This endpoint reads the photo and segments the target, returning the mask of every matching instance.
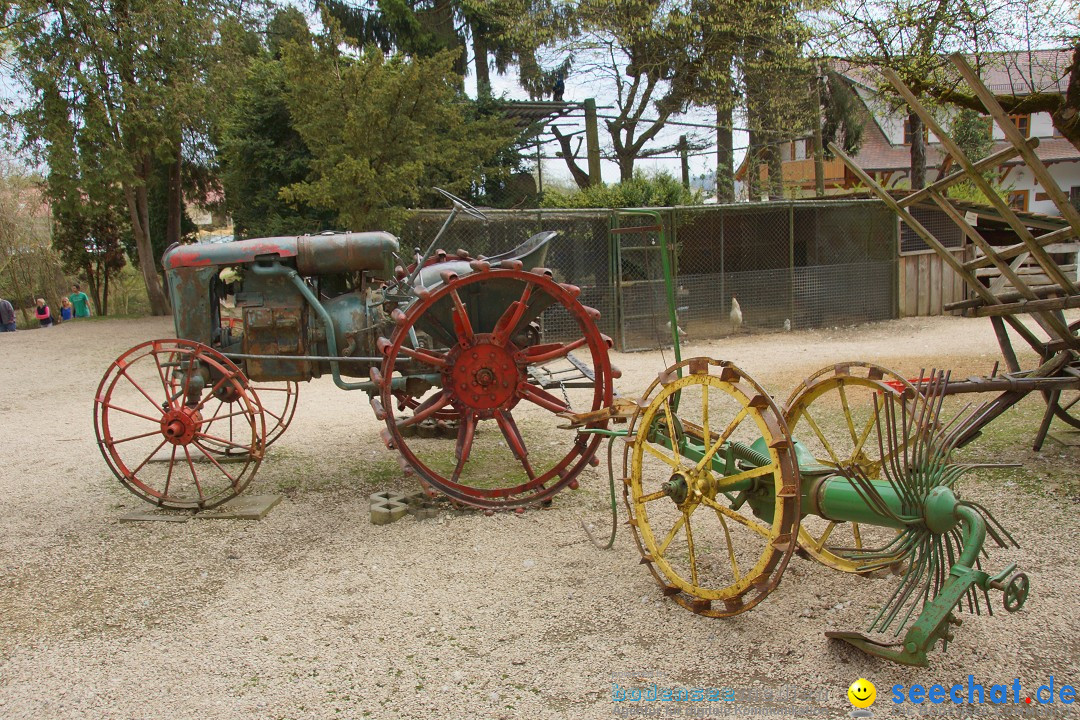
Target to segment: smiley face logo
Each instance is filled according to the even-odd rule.
[[[847,695],[849,700],[854,707],[864,709],[872,705],[876,699],[876,688],[871,682],[863,678],[859,678],[849,686]]]

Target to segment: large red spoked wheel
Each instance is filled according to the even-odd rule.
[[[262,405],[240,369],[217,351],[194,341],[166,339],[147,342],[134,347],[113,362],[103,377],[95,397],[95,430],[103,457],[124,486],[143,499],[158,506],[176,509],[213,508],[239,495],[252,480],[264,454],[266,431]],[[237,431],[232,439],[221,437],[216,430],[235,417]],[[210,402],[223,393],[236,398],[230,403],[222,403],[217,412],[212,412]],[[236,454],[236,459],[217,457],[207,448],[226,448]]]
[[[594,435],[572,435],[556,426],[563,421],[557,413],[596,411],[612,403],[612,370],[608,356],[609,341],[594,325],[598,312],[577,302],[578,288],[554,282],[545,270],[523,271],[517,262],[505,261],[495,270],[482,261],[473,264],[476,272],[463,277],[447,275],[441,285],[422,296],[404,312],[395,311],[396,328],[391,338],[378,342],[385,359],[374,380],[381,385],[381,404],[387,425],[386,443],[397,450],[430,492],[440,492],[457,502],[488,509],[512,508],[546,501],[565,486],[576,487],[576,477],[593,458],[601,437]],[[459,427],[456,444],[435,438],[405,437],[403,429],[452,410]],[[425,375],[437,383],[409,413],[403,412],[395,401],[394,378]],[[568,328],[575,339],[565,342],[540,343],[533,322],[542,314],[550,326]],[[426,338],[422,348],[414,347],[415,338]],[[605,427],[604,421],[589,427]]]

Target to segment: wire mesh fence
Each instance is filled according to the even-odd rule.
[[[659,232],[665,233],[674,280],[675,323],[683,340],[708,340],[742,329],[812,328],[896,318],[898,226],[895,216],[880,202],[860,200],[829,202],[802,201],[654,209],[648,214],[611,210],[568,210],[490,211],[488,223],[469,218],[456,221],[439,245],[448,250],[467,249],[475,256],[507,252],[540,230],[558,230],[562,234],[551,242],[545,263],[557,280],[581,287],[581,302],[600,310],[599,326],[623,352],[671,345],[672,332]],[[445,212],[423,211],[415,213],[402,230],[402,246],[407,252],[414,247],[426,248],[447,216]],[[562,311],[546,313],[543,322],[546,337],[564,339],[577,331]],[[731,313],[736,299],[740,307],[741,323]]]

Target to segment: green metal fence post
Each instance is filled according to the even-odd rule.
[[[789,245],[788,249],[789,271],[789,320],[793,325],[795,321],[794,302],[795,304],[795,259],[794,244],[795,240],[794,223],[794,203],[789,203],[788,209],[789,231]]]

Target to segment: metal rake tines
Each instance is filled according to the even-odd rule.
[[[893,635],[898,635],[906,628],[911,617],[919,613],[923,607],[937,596],[948,579],[950,570],[960,553],[963,542],[960,532],[955,528],[943,534],[934,534],[925,529],[911,531],[915,550],[909,555],[910,561],[904,575],[890,597],[869,625],[868,631],[885,633],[895,626]],[[957,610],[964,610],[981,615],[983,608],[991,615],[992,611],[987,592],[973,585],[966,592],[957,606]],[[976,570],[981,568],[980,562],[976,560]]]
[[[935,487],[951,488],[963,474],[974,468],[998,466],[994,464],[949,462],[959,442],[980,419],[990,403],[963,406],[946,424],[939,421],[950,376],[948,372],[932,370],[929,377],[923,377],[914,385],[918,395],[910,402],[902,396],[883,397],[878,422],[884,424],[883,430],[879,429],[882,457],[889,456],[889,462],[883,463],[882,473],[901,501],[903,514],[888,513],[889,517],[903,521],[907,526],[885,547],[859,553],[858,557],[868,560],[880,560],[879,567],[907,560],[908,565],[896,588],[870,624],[869,630],[885,633],[894,626],[896,636],[907,626],[909,620],[940,593],[962,551],[964,540],[959,524],[940,534],[931,531],[923,521],[923,507]],[[1018,546],[1015,540],[984,506],[973,502],[959,502],[978,512],[985,519],[987,533],[1001,547]],[[980,614],[984,608],[992,614],[987,591],[972,585],[958,603],[957,609]],[[861,493],[865,492],[870,505],[880,513],[880,495],[869,480],[857,473],[844,474]],[[981,569],[977,556],[974,562],[976,569]]]

